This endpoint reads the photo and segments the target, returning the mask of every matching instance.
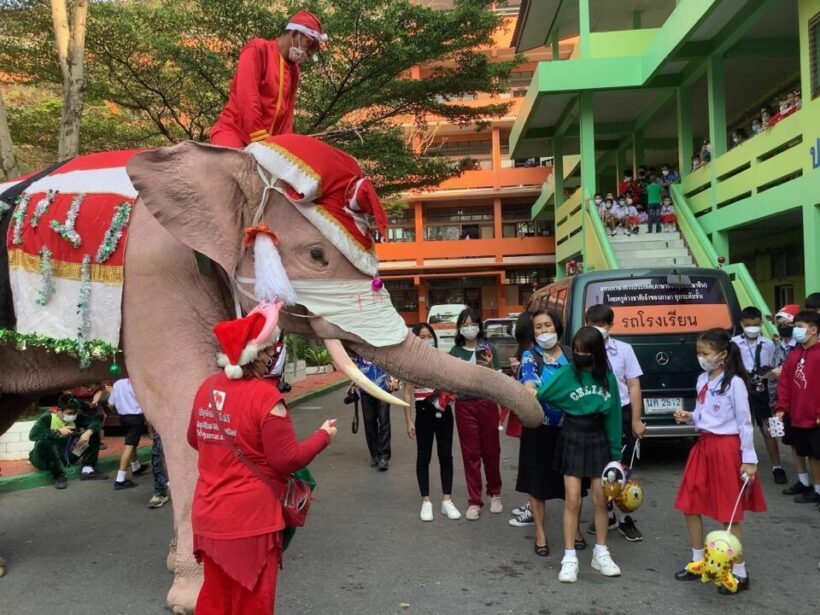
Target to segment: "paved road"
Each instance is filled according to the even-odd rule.
[[[480,614],[602,614],[653,611],[657,613],[764,613],[815,614],[819,612],[820,514],[811,506],[793,504],[773,486],[767,466],[762,468],[771,512],[750,518],[745,541],[753,591],[733,597],[719,597],[714,586],[676,582],[671,578],[688,553],[685,526],[671,505],[686,453],[682,446],[656,445],[647,449],[639,468],[648,499],[638,517],[647,540],[629,545],[617,534],[611,537],[611,551],[624,572],[622,579],[604,579],[589,568],[589,551],[580,554],[581,574],[577,586],[559,585],[560,505],[548,504],[548,537],[555,552],[546,559],[532,553],[533,531],[508,527],[508,515],[484,515],[478,522],[450,521],[437,514],[434,523],[420,523],[414,469],[415,449],[404,433],[402,411],[394,411],[393,458],[389,472],[380,473],[368,467],[363,432],[354,437],[349,431],[350,409],[341,405],[341,391],[311,401],[295,411],[298,432],[305,436],[326,417],[339,417],[344,429],[331,447],[311,466],[320,484],[308,528],[300,532],[287,554],[279,585],[278,613],[324,614],[461,613]],[[0,582],[0,613],[12,615],[74,614],[161,614],[170,577],[163,564],[171,525],[170,509],[146,510],[150,481],[143,479],[138,489],[114,493],[107,484],[72,482],[66,492],[43,488],[0,496],[0,551],[9,562],[9,573]],[[504,436],[502,440],[502,470],[506,488],[505,504],[509,509],[524,499],[513,492],[518,442]],[[463,512],[465,489],[457,451],[455,495]],[[432,487],[438,487],[436,462]]]

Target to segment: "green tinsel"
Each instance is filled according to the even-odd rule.
[[[2,221],[5,216],[5,214],[13,208],[13,205],[8,203],[4,201],[0,201],[0,222],[3,222]]]
[[[106,262],[116,250],[126,227],[129,223],[132,206],[129,202],[123,202],[117,206],[110,225],[105,234],[95,258],[95,262],[100,263]]]
[[[6,329],[0,329],[0,344],[15,345],[17,349],[22,351],[28,348],[42,348],[49,352],[57,354],[64,354],[74,357],[80,357],[78,340],[58,339],[38,334],[22,334]],[[85,350],[93,360],[105,360],[113,358],[121,350],[116,347],[100,340],[88,340],[84,342]]]

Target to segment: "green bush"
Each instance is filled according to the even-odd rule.
[[[306,350],[305,356],[306,366],[317,367],[327,365],[331,363],[331,356],[327,349],[323,347],[311,347]]]

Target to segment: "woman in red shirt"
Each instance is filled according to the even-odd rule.
[[[204,581],[195,609],[198,615],[273,613],[277,575],[281,564],[284,524],[280,494],[285,493],[290,474],[304,467],[327,446],[336,433],[334,421],[327,421],[310,437],[300,442],[296,438],[288,410],[273,379],[267,377],[276,363],[275,324],[278,317],[278,306],[265,304],[242,319],[217,323],[214,332],[222,348],[218,361],[224,370],[205,379],[196,395],[188,431],[188,443],[198,451],[198,478],[193,499],[192,520],[195,556],[204,564]],[[231,437],[234,446],[278,487],[277,493],[236,456],[226,437]]]

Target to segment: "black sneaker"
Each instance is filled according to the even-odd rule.
[[[376,468],[378,465],[378,460],[376,457],[372,457],[369,464],[371,468]]]
[[[100,472],[96,470],[89,473],[81,473],[79,478],[82,481],[107,480],[108,479],[108,475]]]
[[[378,460],[378,464],[377,464],[379,472],[384,472],[388,470],[388,460],[384,458],[382,458]]]
[[[132,474],[135,476],[140,476],[146,473],[149,469],[150,468],[150,464],[146,463],[142,463],[139,468],[135,471],[132,470]]]
[[[743,578],[737,577],[736,578],[738,585],[736,592],[732,592],[722,586],[718,587],[718,593],[722,595],[734,595],[742,591],[746,591],[750,589],[750,584],[749,577],[747,576]]]
[[[820,503],[820,495],[813,489],[805,492],[794,497],[794,501],[801,504],[810,503]]]
[[[773,476],[775,484],[787,484],[788,482],[787,476],[785,472],[782,468],[774,468],[773,471]]]
[[[60,474],[56,479],[54,485],[56,490],[62,490],[67,488],[67,478],[65,474]]]
[[[126,478],[124,481],[114,481],[114,490],[121,490],[135,487],[138,485],[131,480]]]
[[[803,483],[798,480],[794,485],[783,490],[782,493],[785,495],[791,495],[791,496],[803,494],[811,491],[812,488],[803,484]]]
[[[616,517],[611,513],[608,518],[609,518],[609,522],[608,529],[611,530],[618,528],[618,523]],[[594,519],[590,524],[587,529],[588,534],[595,535],[596,533]]]
[[[624,536],[627,541],[632,542],[638,542],[643,540],[643,537],[641,533],[637,528],[631,516],[626,516],[623,523],[618,523],[618,530],[620,534]]]
[[[684,568],[675,573],[674,578],[679,581],[688,581],[699,580],[701,579],[701,575],[690,572],[685,566]]]
[[[534,525],[534,518],[532,513],[530,509],[525,509],[521,514],[510,519],[508,523],[514,527],[526,527]]]

